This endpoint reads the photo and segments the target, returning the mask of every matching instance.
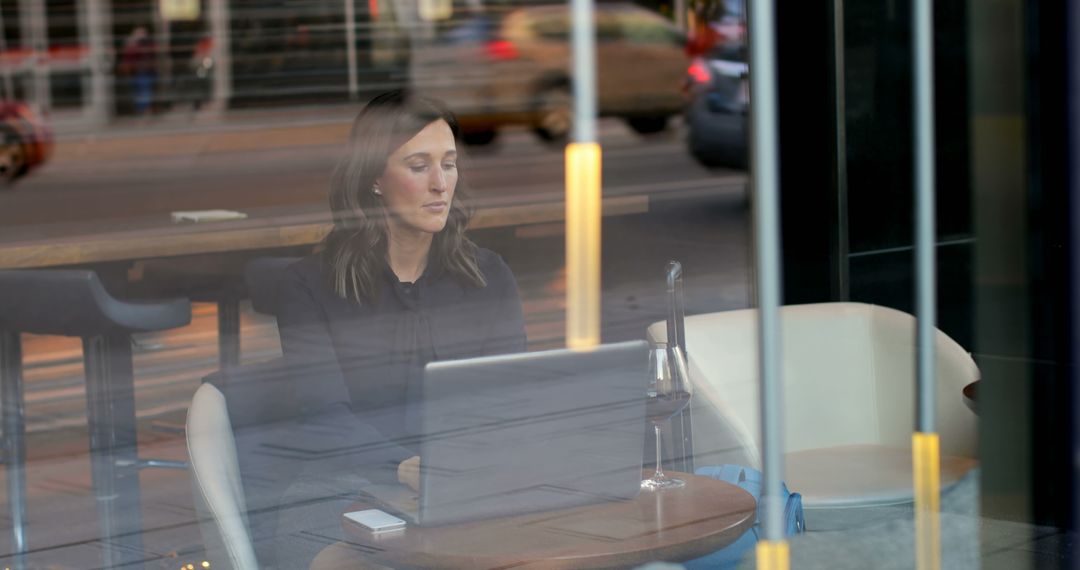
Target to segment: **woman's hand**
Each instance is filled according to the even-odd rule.
[[[413,456],[400,463],[397,470],[397,476],[399,483],[405,485],[414,491],[419,492],[420,456]]]

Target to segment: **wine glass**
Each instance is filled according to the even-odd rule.
[[[668,347],[666,343],[658,343],[649,352],[649,386],[647,391],[646,410],[647,417],[653,424],[656,441],[656,469],[653,476],[641,482],[641,488],[647,490],[659,490],[684,487],[685,482],[679,479],[667,477],[662,470],[661,438],[662,424],[689,404],[691,391],[685,359],[679,347]]]

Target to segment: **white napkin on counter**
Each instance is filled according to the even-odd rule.
[[[211,222],[244,219],[248,217],[246,213],[236,211],[219,209],[213,210],[185,211],[171,212],[173,222]]]

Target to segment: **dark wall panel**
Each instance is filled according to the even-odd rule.
[[[834,297],[838,252],[835,247],[835,229],[838,222],[835,186],[835,124],[833,91],[831,76],[833,53],[830,31],[832,2],[827,0],[785,3],[777,13],[781,209],[784,275],[784,303],[791,304],[826,301]]]

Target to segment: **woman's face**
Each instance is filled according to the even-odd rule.
[[[391,232],[425,233],[432,234],[437,233],[445,227],[458,178],[456,143],[450,127],[445,121],[440,119],[429,124],[387,158],[386,168],[375,182],[382,201],[388,212]]]

